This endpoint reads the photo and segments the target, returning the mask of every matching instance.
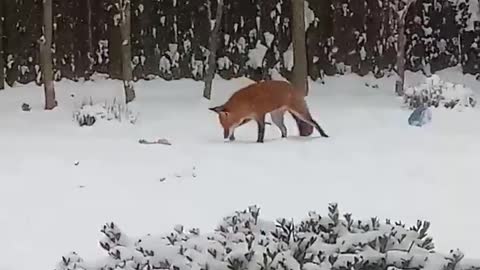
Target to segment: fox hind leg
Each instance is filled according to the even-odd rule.
[[[304,101],[302,103],[295,106],[289,110],[292,114],[296,116],[303,121],[307,123],[313,127],[319,132],[322,137],[329,137],[326,133],[321,127],[312,117]]]
[[[314,127],[307,123],[302,120],[294,114],[290,113],[291,115],[294,119],[296,123],[297,127],[299,131],[299,135],[303,137],[305,137],[309,136],[313,133],[314,129]]]
[[[280,129],[282,138],[286,138],[287,136],[287,129],[284,123],[284,110],[277,110],[270,113],[272,120],[273,123]]]

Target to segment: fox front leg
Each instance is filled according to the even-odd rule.
[[[229,141],[235,141],[236,139],[234,134],[234,130],[232,130],[230,136],[229,137]]]
[[[229,139],[231,141],[235,141],[236,138],[235,137],[234,133],[235,129],[232,129]],[[251,121],[251,119],[245,119],[236,127],[239,127]]]
[[[256,119],[258,127],[258,132],[257,143],[262,143],[264,142],[265,128],[265,115],[261,116],[260,116]]]

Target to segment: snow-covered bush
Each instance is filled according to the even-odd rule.
[[[432,106],[436,107],[443,106],[447,108],[453,108],[457,106],[470,107],[474,107],[476,104],[476,98],[472,90],[464,85],[451,83],[452,82],[446,82],[440,79],[439,75],[432,75],[431,77],[427,78],[425,82],[416,86],[410,87],[407,88],[404,93],[404,99],[411,109],[423,106],[427,107]]]
[[[133,109],[131,104],[127,104],[118,103],[115,98],[112,103],[105,102],[103,103],[93,103],[90,99],[90,103],[86,104],[85,101],[78,110],[74,111],[73,116],[74,120],[81,126],[92,126],[97,122],[103,120],[109,121],[114,120],[121,122],[127,121],[133,124],[137,121],[138,116],[138,112]]]
[[[464,255],[458,250],[452,251],[447,256],[435,252],[432,238],[426,234],[431,223],[419,220],[415,226],[408,228],[400,222],[393,223],[388,220],[383,224],[376,218],[365,220],[354,220],[351,214],[346,214],[342,217],[336,204],[331,204],[327,215],[321,215],[311,211],[306,218],[299,223],[283,218],[272,221],[259,219],[259,208],[254,206],[224,218],[213,232],[201,234],[199,229],[186,230],[182,225],[175,226],[172,232],[160,235],[148,235],[141,237],[128,236],[114,223],[105,224],[101,231],[104,235],[99,244],[106,251],[106,255],[102,260],[87,262],[73,252],[63,257],[54,270],[156,269],[183,270],[208,270],[212,269],[247,270],[373,270],[388,269],[463,270],[480,270],[480,261],[471,261],[463,260]]]

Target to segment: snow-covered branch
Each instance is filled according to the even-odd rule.
[[[393,223],[388,220],[383,223],[376,218],[365,220],[354,220],[351,214],[341,215],[337,204],[331,204],[326,215],[310,212],[307,218],[298,223],[282,218],[272,221],[259,219],[260,208],[254,206],[224,218],[213,232],[205,234],[194,228],[188,231],[181,225],[175,226],[172,232],[159,235],[148,235],[141,237],[127,236],[115,223],[107,223],[102,230],[104,237],[100,242],[101,247],[108,253],[101,261],[87,262],[74,253],[64,256],[57,266],[55,270],[126,269],[147,269],[198,270],[219,269],[242,270],[316,270],[379,269],[476,270],[480,269],[480,261],[467,261],[459,250],[454,250],[449,254],[445,255],[435,252],[432,238],[428,236],[429,222],[421,221],[408,229],[402,222]]]

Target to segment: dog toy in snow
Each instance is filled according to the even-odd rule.
[[[169,145],[173,145],[166,139],[160,139],[152,141],[147,140],[143,139],[140,139],[139,142],[141,144],[156,144]]]
[[[420,106],[413,111],[408,119],[408,121],[409,125],[414,126],[420,127],[431,122],[432,118],[432,114],[430,109],[429,108],[424,106]]]

